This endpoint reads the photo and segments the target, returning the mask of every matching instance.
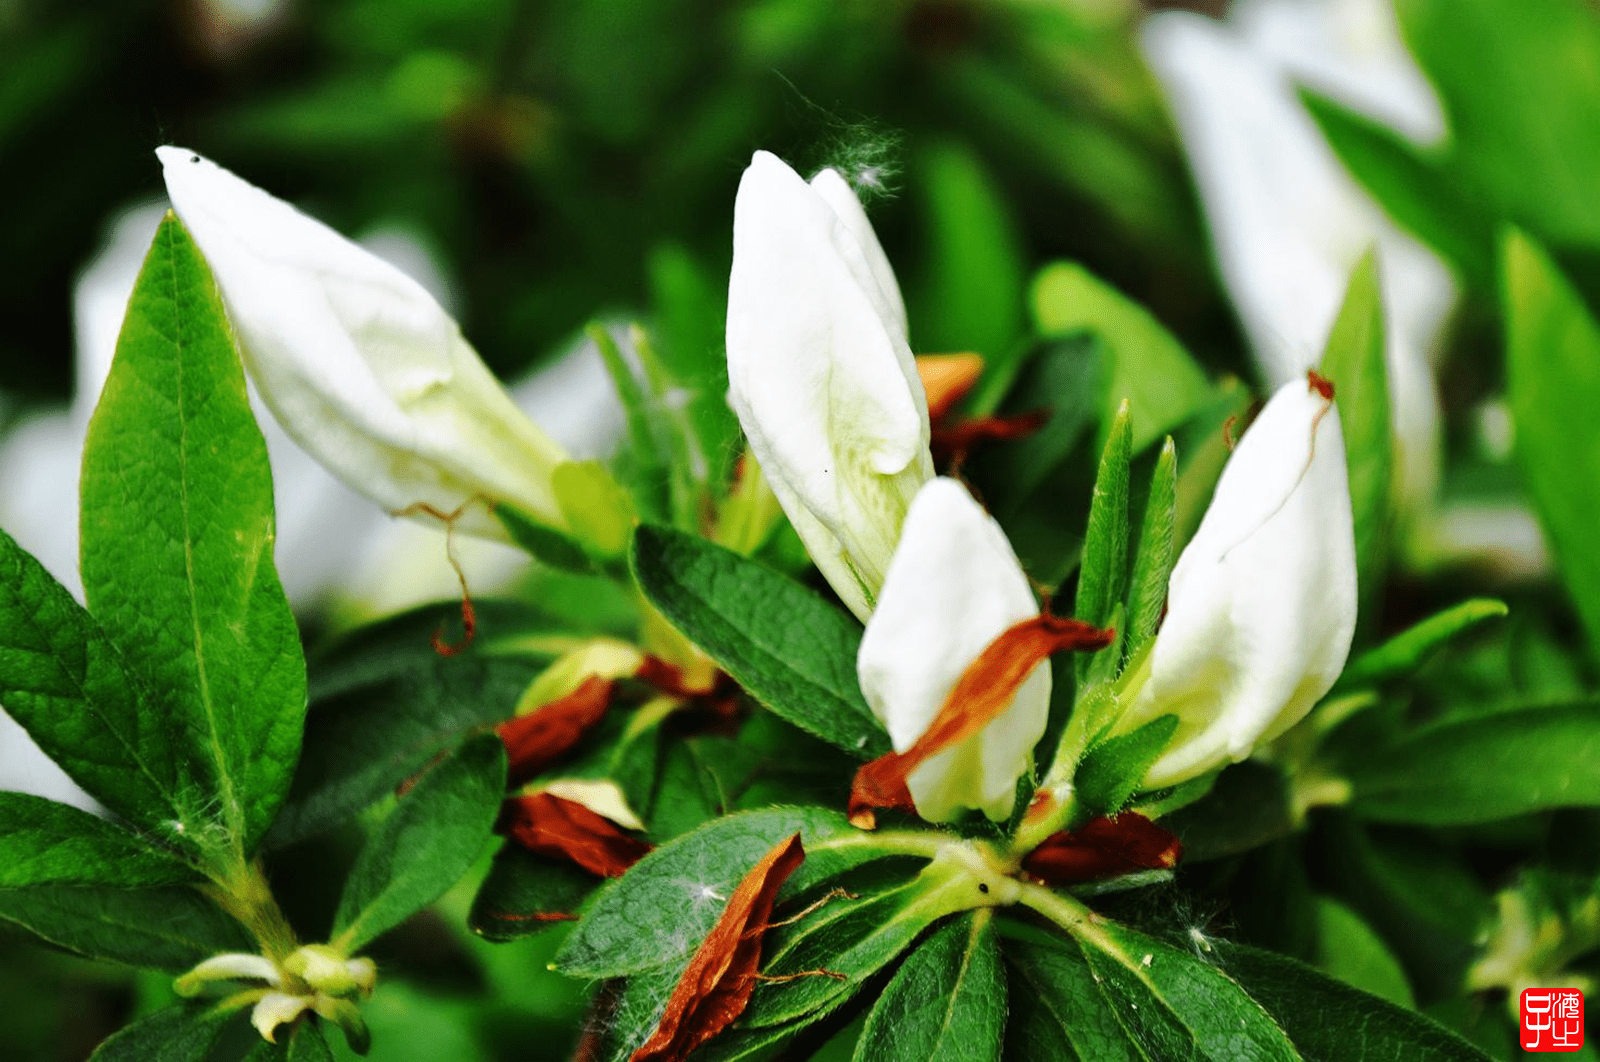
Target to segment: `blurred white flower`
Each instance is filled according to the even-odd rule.
[[[871,613],[912,498],[933,475],[927,402],[908,341],[903,301],[888,262],[854,193],[837,171],[824,170],[808,184],[774,155],[757,151],[741,182],[735,206],[733,256],[726,332],[731,403],[761,470],[820,571],[852,611],[864,621]]]
[[[1282,385],[1246,432],[1221,475],[1212,501],[1196,533],[1176,563],[1169,583],[1167,616],[1130,685],[1131,705],[1113,730],[1123,734],[1166,714],[1177,714],[1180,723],[1167,749],[1145,775],[1146,789],[1176,784],[1248,756],[1258,744],[1271,740],[1302,719],[1335,682],[1346,661],[1356,621],[1357,587],[1352,517],[1345,454],[1337,409],[1315,383],[1304,378]]]
[[[905,752],[926,732],[965,670],[1005,630],[1040,613],[1032,591],[1005,534],[959,482],[940,476],[924,485],[910,506],[901,537],[859,648],[858,675],[869,706],[886,727],[896,752]],[[1050,667],[1041,663],[1024,682],[1007,708],[973,737],[932,757],[911,773],[907,782],[919,815],[930,821],[948,821],[964,808],[976,808],[997,821],[1012,813],[1017,778],[1030,768],[1032,748],[1045,731],[1051,687]]]

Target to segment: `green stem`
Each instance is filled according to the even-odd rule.
[[[213,877],[213,884],[199,886],[219,907],[243,925],[256,941],[265,957],[279,966],[300,946],[294,932],[277,903],[258,861],[237,863],[229,872]]]
[[[1101,927],[1102,918],[1078,901],[1037,884],[1023,882],[1018,902],[1038,913],[1059,926],[1076,939],[1091,944],[1100,950],[1117,957],[1126,963],[1131,962],[1123,953],[1121,948]]]
[[[877,832],[855,832],[834,836],[810,846],[810,851],[839,850],[865,847],[884,851],[888,854],[916,856],[930,859],[934,858],[952,842],[948,834],[929,831],[881,831]]]
[[[1050,801],[1041,814],[1026,816],[1011,844],[1008,855],[1017,863],[1052,834],[1076,825],[1079,808],[1075,793],[1070,782],[1058,782],[1050,789],[1041,788],[1041,792],[1049,793]]]

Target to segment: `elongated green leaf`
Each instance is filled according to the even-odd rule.
[[[171,884],[200,878],[199,872],[173,852],[134,833],[78,808],[28,794],[0,791],[0,889],[37,885],[116,885],[130,887]]]
[[[1346,983],[1403,1008],[1415,1006],[1411,989],[1401,966],[1382,940],[1360,916],[1344,904],[1319,895],[1315,903],[1318,941],[1317,948],[1317,964],[1323,971]]]
[[[580,977],[616,977],[685,962],[709,931],[742,878],[774,845],[799,832],[807,859],[791,877],[780,896],[790,896],[864,862],[885,856],[868,835],[853,829],[840,814],[818,808],[776,808],[722,817],[655,850],[604,888],[558,954],[556,963],[564,972]]]
[[[534,521],[507,506],[496,510],[496,515],[514,542],[531,556],[550,567],[580,574],[593,574],[600,568],[580,541],[563,531]]]
[[[1098,332],[1111,352],[1111,367],[1102,407],[1102,424],[1110,424],[1122,401],[1130,402],[1131,448],[1135,454],[1197,412],[1211,401],[1211,388],[1205,376],[1184,348],[1145,310],[1077,264],[1059,262],[1044,269],[1034,280],[1032,303],[1036,325],[1046,337],[1083,329]]]
[[[1426,1017],[1354,989],[1286,956],[1215,940],[1210,945],[1228,976],[1241,985],[1285,1030],[1306,1062],[1488,1062],[1482,1052]]]
[[[489,838],[506,786],[505,748],[496,735],[478,737],[424,776],[369,838],[347,880],[335,919],[334,942],[347,953],[352,953],[442,895],[476,860]]]
[[[1341,310],[1332,327],[1321,361],[1320,372],[1334,383],[1348,467],[1361,605],[1360,616],[1371,619],[1376,593],[1381,586],[1388,533],[1393,433],[1385,354],[1385,326],[1376,255],[1369,250],[1352,273]]]
[[[712,658],[755,698],[785,720],[855,755],[870,759],[890,750],[887,736],[863,698],[854,668],[862,630],[855,621],[805,588],[751,560],[699,538],[662,527],[644,525],[636,532],[630,561],[634,575],[648,599],[680,631]]]
[[[128,667],[96,621],[29,555],[0,530],[0,700],[46,754],[101,803],[141,828],[171,831],[176,838],[190,832],[189,809],[196,796],[186,791],[173,746],[143,682]],[[171,830],[173,823],[186,827],[182,833]]]
[[[518,699],[540,670],[537,662],[514,658],[460,656],[441,658],[425,647],[427,657],[366,684],[346,689],[312,706],[307,716],[304,750],[287,799],[266,841],[273,847],[304,839],[346,820],[421,770],[434,756],[463,742],[472,732],[510,717]]]
[[[987,910],[956,918],[941,927],[909,955],[891,979],[868,1018],[856,1048],[855,1062],[898,1062],[905,1059],[934,1062],[999,1062],[1007,1007],[1006,983],[993,927],[992,912]]]
[[[1099,467],[1090,512],[1074,609],[1076,618],[1097,625],[1106,623],[1115,607],[1121,603],[1127,575],[1129,466],[1130,462],[1128,409],[1124,405],[1113,420]]]
[[[1509,611],[1504,602],[1488,598],[1475,598],[1451,607],[1425,619],[1357,657],[1347,665],[1337,684],[1341,689],[1407,675],[1416,670],[1431,653],[1457,634],[1487,619],[1505,616]]]
[[[1347,770],[1353,791],[1350,806],[1357,815],[1374,820],[1432,825],[1454,825],[1491,821],[1546,808],[1600,804],[1600,710],[1594,703],[1503,712],[1430,726],[1383,752],[1354,761]]]
[[[1123,649],[1126,657],[1131,661],[1146,641],[1155,634],[1165,606],[1171,571],[1176,559],[1175,529],[1177,484],[1175,443],[1169,435],[1163,446],[1153,473],[1131,579]]]
[[[488,940],[502,942],[536,934],[576,919],[578,909],[586,898],[598,885],[600,879],[575,865],[536,854],[514,843],[506,843],[497,854],[490,872],[477,893],[468,916],[468,928]]]
[[[180,1004],[160,1010],[130,1024],[100,1044],[89,1062],[203,1062],[222,1033],[223,1028],[234,1013],[219,1013],[202,1004]]]
[[[176,973],[184,971],[213,955],[229,951],[252,951],[255,947],[245,930],[197,891],[185,885],[139,889],[73,886],[49,886],[0,891],[0,921],[8,922],[53,945],[89,958]]]
[[[654,330],[662,361],[686,396],[685,411],[707,467],[706,481],[716,491],[721,492],[730,479],[730,464],[737,454],[738,422],[726,400],[727,374],[723,334],[726,311],[726,283],[714,277],[681,246],[670,244],[657,247],[650,255],[647,266],[655,324]]]
[[[1147,770],[1165,750],[1179,723],[1177,715],[1167,713],[1126,734],[1105,740],[1091,747],[1080,763],[1074,778],[1079,798],[1086,812],[1092,815],[1110,815],[1120,811],[1137,788]]]
[[[1585,625],[1593,652],[1600,656],[1600,552],[1593,548],[1593,529],[1600,524],[1600,419],[1595,416],[1593,398],[1600,393],[1600,330],[1569,283],[1535,241],[1515,231],[1506,238],[1502,250],[1504,308],[1508,323],[1507,362],[1512,408],[1517,428],[1517,448],[1526,482],[1548,534],[1566,586]]]
[[[273,565],[273,493],[265,445],[249,408],[243,375],[218,294],[200,253],[171,213],[159,230],[131,299],[112,368],[87,435],[82,482],[82,572],[89,608],[163,701],[170,738],[178,741],[215,818],[246,850],[266,831],[287,788],[298,755],[306,696],[305,673],[297,629]]]

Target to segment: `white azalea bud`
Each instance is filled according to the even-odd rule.
[[[888,730],[895,750],[903,752],[915,743],[932,722],[963,673],[994,640],[1014,624],[1038,615],[1037,605],[1021,566],[1002,530],[958,482],[940,476],[924,486],[911,505],[899,545],[887,573],[877,607],[867,625],[858,654],[858,677],[869,705]],[[1051,685],[1050,668],[1042,664],[1025,681],[1007,708],[974,737],[932,757],[909,775],[908,785],[919,815],[930,821],[947,821],[962,808],[977,808],[993,819],[1004,819],[1013,809],[1016,779],[1029,768],[1031,752],[1046,726]]]
[[[507,506],[538,522],[561,527],[562,520],[550,486],[551,469],[565,458],[562,450],[524,416],[460,334],[458,326],[422,286],[395,268],[285,203],[185,149],[158,148],[171,201],[211,267],[227,307],[246,366],[266,403],[296,442],[343,479],[393,513],[421,503],[446,513],[471,502],[457,527],[493,537],[508,537],[490,508]]]
[[[1148,658],[1148,676],[1115,731],[1124,733],[1165,714],[1176,714],[1180,721],[1171,743],[1144,778],[1147,789],[1175,784],[1241,759],[1303,718],[1332,685],[1345,664],[1355,627],[1357,582],[1351,508],[1345,454],[1337,408],[1319,390],[1326,382],[1299,380],[1280,387],[1237,445],[1196,534],[1177,561],[1169,583],[1168,612]]]
[[[820,571],[859,618],[870,616],[912,498],[933,475],[926,399],[907,338],[903,302],[888,263],[853,192],[837,172],[825,169],[809,185],[774,155],[758,151],[743,176],[736,201],[727,326],[729,397],[763,473]]]

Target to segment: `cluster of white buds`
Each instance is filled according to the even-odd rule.
[[[222,982],[257,982],[255,986],[226,997],[218,1006],[228,1010],[251,1006],[251,1022],[265,1040],[275,1043],[278,1027],[293,1023],[309,1011],[342,1027],[353,1043],[363,1043],[368,1035],[354,1000],[369,997],[376,983],[376,967],[370,958],[346,958],[327,945],[304,945],[295,950],[279,964],[260,954],[226,953],[205,960],[177,979],[173,987],[180,996],[193,997]]]

